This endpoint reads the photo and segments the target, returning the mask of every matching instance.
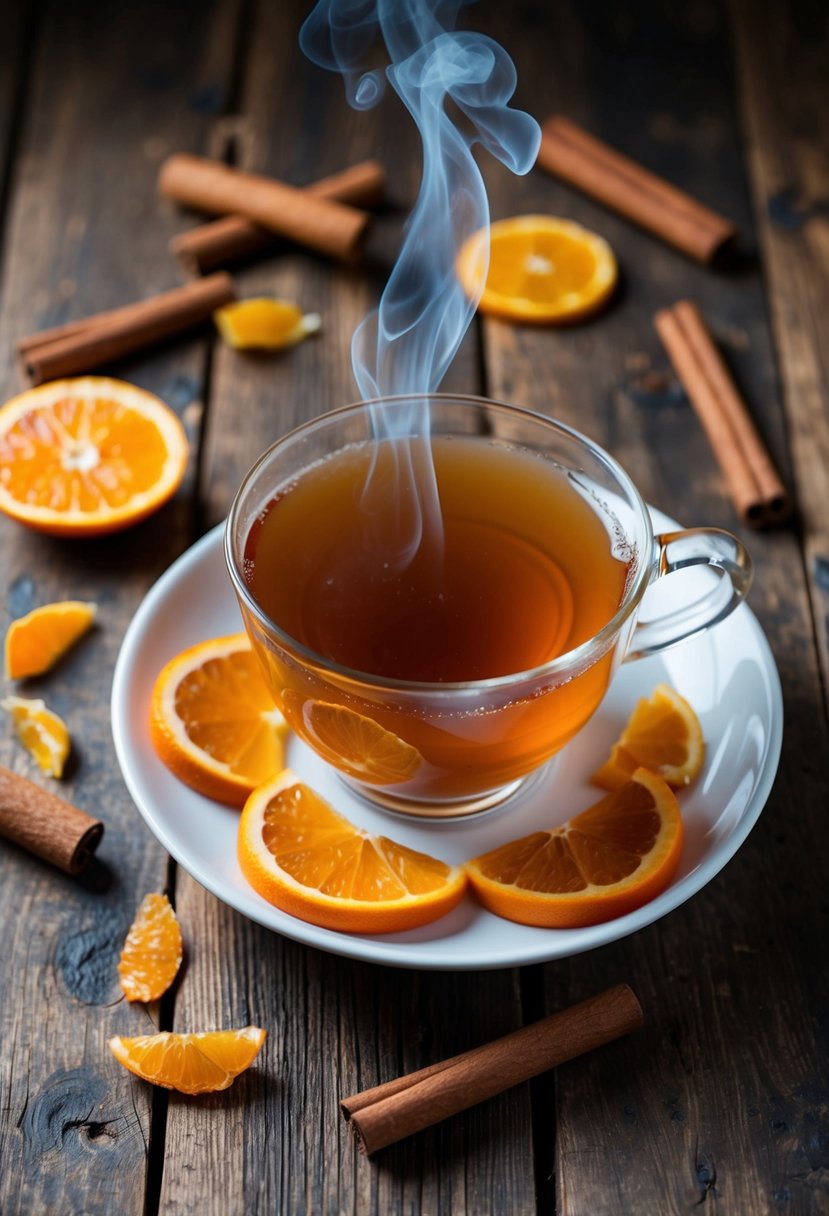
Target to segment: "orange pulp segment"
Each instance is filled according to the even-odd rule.
[[[10,695],[0,703],[12,716],[17,735],[46,776],[57,778],[62,776],[71,745],[69,732],[61,717],[47,708],[43,699],[28,699]]]
[[[121,987],[128,1001],[150,1002],[159,999],[170,986],[177,975],[183,956],[182,934],[174,911],[165,894],[151,893],[144,897],[124,944],[118,967]]]
[[[5,642],[5,672],[8,679],[20,679],[41,674],[51,668],[57,661],[93,624],[97,607],[95,603],[76,601],[63,601],[39,607],[12,622],[7,632]]]
[[[250,1066],[264,1043],[266,1030],[252,1026],[241,1029],[183,1034],[168,1032],[131,1038],[116,1036],[109,1040],[109,1045],[116,1059],[133,1074],[153,1084],[191,1095],[218,1091],[228,1088],[237,1076]]]
[[[487,230],[475,234],[462,246],[457,263],[457,275],[467,295],[473,299],[484,284],[478,307],[481,312],[514,320],[539,323],[573,322],[593,313],[609,299],[617,280],[616,259],[608,243],[600,236],[571,221],[545,215],[526,215],[494,222],[489,229],[489,263],[487,268]]]
[[[536,832],[505,844],[469,861],[466,867],[470,882],[481,903],[495,914],[522,924],[553,928],[574,928],[600,923],[631,912],[661,893],[669,885],[679,862],[683,838],[683,825],[675,795],[658,776],[639,768],[630,781],[557,829]]]
[[[698,775],[703,764],[705,749],[700,723],[690,704],[668,684],[661,684],[655,688],[650,698],[639,701],[607,760],[591,777],[592,782],[604,789],[613,790],[625,783],[640,765],[659,775],[672,788],[679,789],[689,785]]]
[[[224,341],[234,349],[278,350],[297,344],[310,334],[318,332],[321,324],[319,314],[313,313],[304,315],[298,305],[279,299],[259,297],[229,303],[214,313],[214,319]]]
[[[238,858],[244,876],[262,897],[292,916],[326,928],[349,932],[384,933],[410,929],[430,922],[450,911],[461,899],[467,882],[463,870],[381,836],[372,836],[348,821],[287,769],[281,775],[252,793],[243,810],[238,831]]]
[[[229,805],[241,806],[251,791],[283,768],[287,726],[281,713],[275,707],[245,633],[201,642],[177,655],[163,668],[154,685],[150,713],[150,736],[158,756],[176,776],[204,795]]]
[[[395,784],[410,780],[421,763],[420,753],[411,745],[373,720],[346,707],[322,701],[311,701],[304,705],[295,727],[324,758],[351,777],[372,784]]]
[[[113,532],[148,516],[170,498],[183,478],[189,446],[177,416],[158,397],[127,383],[109,378],[91,376],[51,382],[27,391],[7,402],[0,410],[0,510],[34,529],[58,535],[81,536]]]

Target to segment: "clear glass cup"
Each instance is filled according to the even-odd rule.
[[[489,808],[508,797],[581,729],[598,707],[620,662],[654,653],[717,624],[745,598],[751,579],[751,562],[745,547],[730,533],[716,529],[691,528],[654,536],[649,513],[633,482],[615,460],[593,442],[567,426],[518,407],[477,398],[436,394],[357,403],[313,419],[280,439],[261,456],[244,479],[230,511],[224,540],[227,564],[247,630],[274,697],[292,728],[362,796],[386,808],[426,817],[458,816]],[[270,618],[251,592],[245,553],[252,529],[274,499],[345,450],[376,444],[394,444],[410,469],[419,465],[431,444],[450,436],[528,457],[568,483],[602,522],[614,551],[627,562],[627,577],[619,607],[593,634],[571,649],[531,669],[477,680],[427,682],[389,678],[350,668],[310,649]],[[636,621],[645,591],[656,580],[695,564],[709,567],[718,575],[696,600],[652,622]],[[379,439],[392,419],[406,424],[403,437]],[[295,573],[289,562],[279,568],[279,578],[291,580]],[[427,416],[430,440],[422,431]]]

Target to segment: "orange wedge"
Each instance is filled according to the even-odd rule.
[[[295,345],[309,335],[319,331],[321,324],[319,314],[313,313],[304,315],[298,305],[279,299],[260,297],[229,303],[214,313],[214,319],[224,341],[234,349],[278,350]]]
[[[47,383],[14,397],[0,409],[0,511],[37,530],[58,535],[85,536],[112,532],[133,524],[151,514],[172,496],[184,476],[188,455],[188,443],[178,417],[157,397],[132,385],[114,379],[91,376]]]
[[[573,928],[595,924],[627,914],[654,898],[668,886],[678,866],[683,840],[683,826],[675,795],[659,777],[640,768],[630,781],[554,831],[540,831],[501,846],[468,862],[466,867],[472,887],[485,907],[502,917],[524,924],[552,928]]]
[[[693,709],[683,697],[667,684],[661,684],[655,688],[651,698],[639,701],[608,759],[591,777],[594,784],[612,791],[628,781],[640,765],[657,774],[672,788],[679,789],[689,785],[698,775],[703,764],[705,748],[700,723]]]
[[[43,699],[27,699],[10,695],[0,703],[12,716],[17,735],[46,776],[57,778],[62,776],[71,745],[70,735],[64,722],[57,714],[47,708]]]
[[[421,756],[415,748],[371,719],[343,706],[321,701],[306,702],[300,714],[291,711],[293,703],[289,695],[286,699],[286,708],[291,716],[291,724],[322,756],[348,775],[370,784],[395,784],[410,780],[421,763]]]
[[[57,661],[91,626],[95,618],[96,604],[78,601],[63,601],[42,606],[13,621],[7,632],[5,642],[5,671],[7,678],[20,679],[41,674],[51,668]]]
[[[266,1037],[266,1031],[252,1025],[242,1029],[184,1034],[165,1032],[153,1035],[128,1038],[117,1035],[109,1040],[109,1046],[118,1062],[135,1075],[153,1084],[191,1095],[213,1092],[228,1088],[239,1074],[247,1069],[260,1051]]]
[[[456,907],[467,884],[463,870],[380,836],[372,836],[350,823],[287,769],[282,774],[253,793],[243,809],[238,832],[238,858],[244,876],[261,896],[285,912],[322,927],[348,932],[385,933],[409,929],[431,922]]]
[[[150,1002],[159,999],[170,986],[177,975],[183,956],[182,934],[174,911],[165,894],[151,893],[143,899],[122,950],[118,967],[121,987],[128,1001]]]
[[[245,633],[205,641],[180,653],[163,668],[155,683],[152,695],[149,724],[151,740],[159,757],[177,777],[207,797],[234,806],[241,806],[250,792],[283,768],[287,726],[281,713],[275,707]]]
[[[608,300],[614,289],[618,275],[616,259],[609,245],[603,238],[571,221],[545,215],[528,215],[506,219],[492,224],[489,230],[489,265],[486,269],[487,246],[486,231],[477,233],[464,244],[457,259],[458,278],[467,295],[474,299],[486,275],[478,307],[481,312],[511,320],[540,323],[561,323],[577,321],[595,312]]]

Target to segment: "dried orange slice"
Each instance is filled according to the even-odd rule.
[[[175,414],[157,397],[132,385],[114,379],[91,376],[51,382],[14,397],[0,409],[0,511],[37,530],[58,535],[83,536],[117,531],[146,517],[171,497],[182,480],[188,457],[188,444],[182,427]]]
[[[261,896],[287,913],[322,927],[349,932],[384,933],[414,928],[436,919],[456,907],[467,884],[463,870],[381,836],[371,836],[348,821],[287,769],[281,775],[252,793],[243,810],[238,832],[238,857],[243,874]]]
[[[128,1001],[150,1002],[159,999],[170,986],[177,975],[183,956],[182,934],[175,913],[165,894],[151,893],[144,897],[127,937],[121,953],[118,969],[121,987]]]
[[[319,753],[347,775],[371,784],[395,784],[410,780],[421,763],[420,753],[411,745],[373,720],[346,707],[322,701],[310,701],[302,707],[301,715],[294,713],[292,723],[299,734],[303,735]],[[292,702],[286,697],[286,706],[290,713]]]
[[[283,768],[287,726],[281,712],[276,709],[245,633],[205,641],[180,653],[163,668],[155,683],[151,700],[150,735],[158,756],[176,776],[206,796],[230,805],[241,806],[250,792]]]
[[[618,276],[616,259],[609,244],[600,236],[571,221],[546,215],[528,215],[500,220],[489,228],[489,266],[486,270],[487,243],[485,231],[474,234],[462,247],[457,262],[457,272],[462,286],[469,297],[475,297],[486,272],[486,278],[478,307],[481,312],[514,320],[539,323],[561,323],[579,320],[599,309],[612,295]]]
[[[679,863],[684,829],[675,795],[658,776],[639,768],[630,781],[557,829],[537,832],[501,846],[468,862],[466,867],[472,887],[485,907],[498,915],[523,924],[554,928],[574,928],[598,923],[629,913],[661,893],[669,884]]]
[[[57,714],[47,708],[43,699],[28,699],[10,695],[0,703],[11,715],[19,738],[45,775],[57,778],[62,776],[71,745],[70,735],[64,722]]]
[[[604,789],[613,790],[625,783],[639,766],[644,766],[661,777],[672,788],[679,789],[689,785],[698,775],[703,764],[705,748],[700,723],[692,707],[679,693],[666,683],[655,688],[651,698],[639,701],[608,759],[590,778],[594,783]]]
[[[261,1049],[266,1037],[266,1030],[252,1026],[241,1029],[183,1034],[164,1032],[148,1036],[130,1037],[115,1036],[109,1040],[109,1046],[118,1062],[135,1075],[153,1084],[191,1095],[218,1091],[228,1088],[237,1077],[249,1067]]]
[[[229,303],[214,313],[214,319],[224,341],[234,349],[278,350],[295,345],[309,335],[319,331],[322,322],[318,313],[303,314],[298,305],[279,299],[259,297]]]
[[[97,607],[95,603],[76,601],[64,601],[41,606],[12,622],[7,632],[5,642],[5,671],[7,678],[20,679],[41,674],[51,668],[57,661],[93,624]]]

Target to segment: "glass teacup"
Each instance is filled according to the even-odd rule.
[[[225,535],[226,559],[247,630],[274,697],[293,730],[363,796],[384,807],[426,817],[456,816],[489,808],[508,797],[576,734],[594,713],[621,661],[651,654],[717,624],[745,597],[751,578],[751,558],[736,537],[717,529],[693,528],[654,536],[649,512],[629,476],[603,449],[567,426],[509,404],[436,394],[357,403],[316,418],[283,437],[262,455],[243,481],[230,512]],[[636,622],[644,593],[655,580],[692,564],[710,567],[718,575],[695,601],[651,623]]]

